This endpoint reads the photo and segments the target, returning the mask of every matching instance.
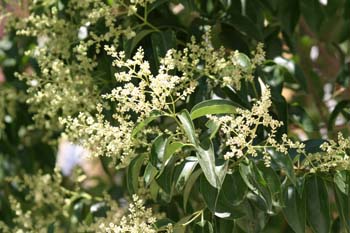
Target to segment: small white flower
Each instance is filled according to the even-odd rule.
[[[87,26],[81,26],[79,29],[78,34],[78,38],[81,40],[83,40],[87,38],[88,36],[88,30]]]

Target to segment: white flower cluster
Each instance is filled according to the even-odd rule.
[[[94,71],[98,63],[98,55],[102,43],[111,42],[117,45],[121,36],[131,37],[134,32],[129,28],[123,28],[121,23],[116,24],[116,20],[120,17],[126,16],[126,12],[119,10],[121,6],[117,4],[108,5],[98,0],[89,0],[85,1],[73,0],[58,8],[54,5],[49,7],[45,5],[44,10],[39,14],[31,13],[29,17],[17,20],[17,34],[36,37],[39,45],[27,53],[36,59],[40,68],[40,73],[20,74],[20,78],[26,80],[29,87],[27,101],[30,106],[30,111],[34,112],[34,119],[37,127],[46,129],[48,134],[62,129],[58,123],[58,117],[65,117],[77,114],[79,111],[90,112],[94,110],[100,98],[97,86],[98,81]],[[36,0],[31,6],[34,12],[44,4],[51,4]],[[106,29],[102,31],[96,30],[96,26],[99,22],[103,22]]]
[[[60,122],[66,126],[66,133],[72,141],[75,141],[80,144],[89,151],[92,156],[111,156],[115,159],[119,159],[120,166],[128,164],[130,160],[134,155],[134,142],[131,136],[131,132],[135,124],[122,118],[118,118],[118,125],[114,126],[108,121],[104,119],[101,110],[93,117],[84,113],[80,113],[76,118],[69,117],[60,119]]]
[[[142,199],[140,199],[137,195],[133,195],[133,202],[129,204],[129,214],[121,218],[119,222],[101,223],[99,227],[100,229],[99,233],[138,233],[142,232],[147,233],[156,233],[157,231],[153,224],[157,221],[152,212],[152,209],[144,207],[144,203]]]
[[[61,123],[66,124],[66,132],[71,139],[91,150],[93,155],[103,155],[112,156],[120,160],[126,166],[134,154],[135,148],[142,139],[133,140],[131,133],[136,123],[141,122],[153,112],[157,111],[165,115],[176,116],[176,108],[178,102],[185,101],[188,96],[194,92],[197,86],[197,79],[206,76],[210,78],[211,85],[232,85],[238,89],[242,78],[250,79],[252,71],[240,60],[244,56],[237,52],[227,54],[223,48],[216,50],[210,45],[210,31],[203,36],[203,41],[198,45],[193,38],[191,43],[183,50],[168,49],[166,56],[160,59],[160,64],[156,73],[151,72],[150,63],[144,59],[144,50],[140,47],[132,58],[127,59],[124,51],[118,52],[114,46],[105,46],[106,53],[114,59],[112,65],[118,70],[115,74],[116,86],[108,93],[102,95],[103,107],[112,106],[112,122],[103,119],[102,110],[93,118],[87,114],[82,113],[76,118],[61,118]],[[263,99],[264,106],[257,105],[253,107],[254,113],[251,118],[261,116],[262,124],[267,124],[274,129],[276,124],[268,114],[266,109],[260,109],[271,104],[268,93]],[[234,153],[240,153],[237,147]],[[241,115],[247,115],[243,111]],[[246,142],[240,141],[242,145]],[[253,135],[246,135],[247,138]],[[244,61],[249,62],[248,58]],[[146,139],[145,143],[149,144]],[[229,74],[231,78],[227,78]]]
[[[179,100],[184,100],[187,96],[193,92],[196,86],[197,82],[184,75],[180,76],[173,74],[176,68],[172,56],[172,50],[169,50],[165,57],[160,61],[160,65],[157,76],[151,73],[149,62],[144,60],[144,52],[140,47],[133,57],[134,58],[125,60],[125,56],[124,52],[116,52],[115,47],[105,47],[105,48],[109,55],[115,58],[113,65],[124,70],[115,74],[116,80],[121,85],[117,87],[109,94],[104,95],[103,98],[117,102],[116,110],[117,114],[126,117],[130,111],[140,114],[140,119],[148,115],[154,110],[162,111],[164,110],[170,113],[175,113],[168,105],[174,105]]]
[[[328,172],[332,168],[336,168],[339,170],[350,170],[350,138],[345,138],[340,132],[338,135],[337,142],[333,140],[329,140],[329,141],[322,144],[321,149],[326,153],[318,153],[314,155],[309,156],[314,159],[313,166],[314,164],[313,171],[318,170]]]
[[[54,222],[59,223],[59,218],[64,215],[68,216],[68,209],[69,203],[67,202],[70,196],[66,189],[61,186],[62,179],[61,175],[57,172],[53,175],[47,174],[43,174],[40,170],[39,173],[34,175],[25,175],[22,177],[17,177],[6,178],[20,191],[25,191],[26,193],[25,200],[27,205],[21,205],[14,196],[9,196],[9,201],[14,214],[13,222],[15,223],[15,227],[11,228],[0,222],[0,231],[5,233],[10,232],[26,233],[47,232],[47,227]]]
[[[257,136],[257,129],[262,125],[268,133],[266,141],[270,143],[276,144],[276,131],[283,123],[277,120],[273,119],[269,113],[269,109],[271,105],[271,94],[269,89],[267,88],[263,94],[261,99],[254,104],[251,110],[237,109],[237,116],[231,116],[229,115],[221,117],[209,116],[216,123],[221,125],[221,131],[225,134],[226,140],[226,145],[229,149],[224,156],[225,159],[235,158],[239,158],[246,155],[257,156],[259,151],[261,151],[261,147],[254,145],[254,140]],[[265,163],[269,166],[270,157],[264,152]]]
[[[36,113],[33,117],[38,127],[43,128],[51,132],[51,130],[56,130],[60,128],[58,121],[58,116],[65,116],[73,114],[81,107],[88,111],[94,109],[98,99],[97,90],[89,76],[84,70],[78,71],[79,67],[67,65],[61,60],[52,58],[45,60],[46,57],[42,56],[37,59],[42,69],[41,75],[39,76],[35,74],[22,74],[21,77],[27,81],[28,87],[27,91],[29,94],[27,101],[30,110]]]
[[[252,75],[253,69],[257,65],[261,64],[264,59],[264,53],[262,49],[262,44],[259,44],[257,51],[253,54],[254,56],[251,63],[248,57],[245,55],[236,51],[227,52],[224,47],[217,49],[215,49],[211,43],[211,31],[207,30],[204,34],[201,43],[197,43],[194,37],[192,37],[191,42],[186,45],[188,46],[181,51],[174,50],[171,52],[172,56],[168,58],[178,71],[182,72],[184,76],[187,76],[191,79],[195,79],[206,75],[211,81],[213,85],[230,86],[236,89],[240,89],[242,79],[243,80],[251,81],[253,77]]]

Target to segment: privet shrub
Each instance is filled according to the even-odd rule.
[[[44,0],[34,1],[2,2],[2,25],[6,25],[6,35],[1,30],[0,55],[0,167],[0,229],[4,232],[245,232],[350,232],[350,213],[349,184],[350,175],[349,102],[346,98],[349,81],[347,37],[349,22],[348,1],[338,1],[326,4],[316,1],[265,1],[117,0]],[[342,56],[334,68],[326,71],[315,60],[324,55],[321,41],[334,45]],[[73,170],[66,170],[56,159],[57,149],[68,157],[80,151],[79,165]],[[325,33],[335,19],[339,24],[334,37],[324,37]],[[332,74],[339,72],[336,81]],[[311,47],[311,60],[307,54]]]

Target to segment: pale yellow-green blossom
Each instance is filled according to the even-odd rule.
[[[57,117],[65,117],[77,114],[79,111],[90,112],[94,111],[99,100],[99,91],[96,85],[102,81],[94,71],[98,63],[98,58],[103,43],[112,43],[118,46],[119,38],[124,36],[130,39],[135,34],[130,27],[123,27],[118,21],[122,22],[127,13],[119,3],[108,5],[102,1],[94,0],[81,1],[72,0],[66,6],[62,5],[58,10],[57,5],[52,5],[48,2],[37,1],[30,5],[32,13],[27,17],[16,21],[17,35],[37,37],[38,45],[26,53],[37,60],[41,72],[17,74],[21,79],[26,81],[29,87],[27,101],[30,111],[34,113],[35,127],[44,128],[48,134],[62,129]],[[97,22],[103,22],[106,29],[102,31],[96,30]],[[33,13],[44,4],[46,10],[39,13]]]
[[[321,145],[321,149],[324,153],[318,153],[310,155],[312,159],[311,163],[313,164],[312,171],[317,171],[317,170],[325,172],[329,172],[330,169],[345,170],[350,170],[350,158],[349,160],[350,152],[350,138],[344,138],[343,133],[338,133],[337,141],[333,140],[326,142]]]
[[[228,115],[220,117],[210,116],[210,118],[220,125],[220,129],[225,135],[225,141],[226,145],[229,149],[224,156],[225,159],[235,158],[239,158],[245,155],[258,156],[258,151],[262,151],[259,147],[254,144],[254,140],[257,136],[257,128],[263,126],[267,134],[267,138],[266,141],[270,142],[276,142],[276,131],[283,123],[277,120],[273,119],[269,113],[269,109],[271,106],[271,94],[268,88],[263,93],[261,99],[256,102],[252,107],[251,110],[237,108],[237,115]],[[269,165],[270,161],[270,157],[263,151],[266,165]]]
[[[97,232],[104,233],[138,233],[142,232],[147,233],[156,233],[157,231],[153,224],[157,221],[151,209],[144,206],[144,201],[137,196],[138,195],[133,195],[133,201],[129,205],[129,209],[128,207],[129,213],[121,217],[118,221],[106,222],[102,222],[99,226],[100,230]]]

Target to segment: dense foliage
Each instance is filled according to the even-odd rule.
[[[23,0],[0,2],[0,231],[7,232],[235,232],[350,232],[350,90],[349,86],[350,32],[350,1],[286,0],[208,0],[204,1],[188,0]]]

